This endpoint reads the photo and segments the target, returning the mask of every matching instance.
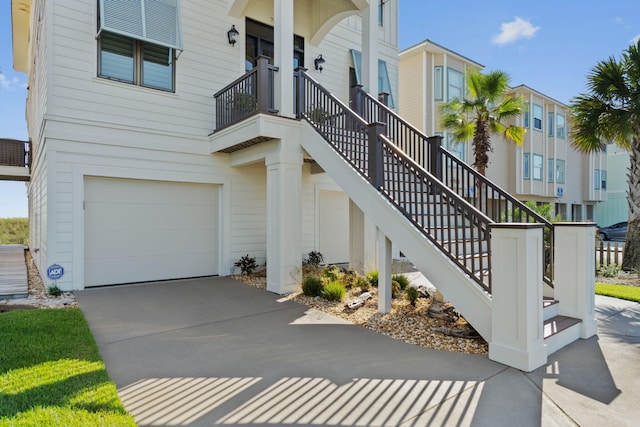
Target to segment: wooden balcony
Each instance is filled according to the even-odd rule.
[[[30,181],[31,152],[30,151],[31,143],[27,141],[16,140],[12,139],[0,139],[0,180],[19,181]]]

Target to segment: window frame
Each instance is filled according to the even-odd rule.
[[[543,129],[543,118],[544,112],[543,107],[539,105],[534,103],[533,105],[532,120],[532,128],[536,130],[542,131]],[[537,111],[535,110],[539,110],[539,115],[538,117],[536,113]],[[535,126],[539,121],[539,127]]]
[[[607,170],[601,170],[600,174],[601,184],[601,190],[607,190]]]
[[[443,74],[444,76],[443,70],[443,66],[434,66],[434,101],[444,101],[444,95]]]
[[[601,185],[600,169],[594,169],[593,189],[596,190],[600,190]]]
[[[529,153],[523,153],[523,179],[527,180],[531,179],[531,154]]]
[[[547,178],[549,183],[554,183],[555,179],[554,180],[555,168],[555,159],[553,158],[549,158],[548,161],[548,169]]]
[[[564,114],[557,114],[556,121],[556,137],[561,139],[565,139],[566,137],[566,118]],[[562,125],[560,125],[560,118],[562,118]]]
[[[544,156],[539,154],[533,153],[531,161],[531,179],[538,181],[542,181],[544,174]],[[536,162],[539,161],[539,164]]]
[[[548,115],[548,135],[549,137],[553,137],[554,135],[554,115],[556,115],[552,112],[549,112]]]
[[[556,169],[556,177],[555,182],[558,184],[565,184],[566,178],[566,161],[561,159],[556,159],[555,163]]]
[[[175,93],[176,69],[176,53],[175,49],[165,46],[138,39],[128,36],[104,30],[101,32],[98,38],[97,52],[98,58],[97,77],[113,81],[124,83],[135,86],[166,92]],[[102,46],[102,38],[104,34],[125,38],[132,41],[133,47],[132,51],[133,55],[133,80],[128,80],[120,78],[103,73]],[[145,44],[158,46],[164,49],[168,49],[169,59],[171,70],[170,88],[144,84],[144,48]]]
[[[530,102],[526,102],[526,112],[523,113],[523,127],[526,128],[530,128],[530,117],[531,113]]]
[[[448,102],[455,98],[451,96],[451,89],[452,87],[457,89],[457,86],[452,86],[451,81],[451,75],[454,74],[461,76],[460,97],[457,98],[461,100],[465,97],[465,77],[464,73],[454,68],[447,67],[447,100]]]

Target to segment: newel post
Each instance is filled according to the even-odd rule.
[[[429,152],[429,172],[436,178],[440,181],[442,181],[442,156],[440,152],[440,148],[442,144],[442,136],[437,135],[435,136],[427,137],[428,148]]]
[[[268,73],[269,63],[269,58],[263,55],[257,56],[257,71],[256,94],[258,107],[258,111],[262,113],[268,113],[269,97],[269,77]]]
[[[303,67],[298,67],[295,71],[295,85],[296,93],[295,112],[296,118],[301,119],[305,108],[306,99],[305,86],[305,78],[304,73],[308,70]]]
[[[374,122],[369,124],[368,125],[368,172],[371,183],[377,189],[381,189],[384,185],[383,151],[382,147],[382,143],[379,138],[380,135],[385,133],[385,123]]]
[[[491,249],[492,279],[491,283],[492,295],[491,336],[489,344],[489,359],[529,372],[545,364],[547,360],[543,328],[543,291],[542,287],[543,275],[543,224],[515,223],[491,223]]]
[[[597,334],[597,322],[595,318],[595,227],[595,223],[554,223],[555,242],[554,261],[554,297],[559,301],[558,314],[579,319],[581,320],[581,338],[585,339]]]
[[[362,117],[363,112],[362,103],[362,85],[356,84],[351,87],[350,94],[350,107],[358,116]]]

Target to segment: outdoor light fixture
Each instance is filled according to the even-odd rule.
[[[234,46],[237,41],[239,34],[240,33],[236,30],[235,25],[232,25],[231,29],[227,32],[228,40],[229,44],[233,46]]]
[[[322,72],[323,68],[323,64],[325,63],[324,57],[323,59],[322,54],[320,54],[314,61],[315,69],[319,71],[320,72]]]

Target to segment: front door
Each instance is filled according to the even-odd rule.
[[[246,19],[246,39],[245,62],[245,70],[249,71],[255,66],[257,57],[263,55],[271,58],[270,63],[273,64],[274,52],[274,31],[273,27],[248,18]],[[294,69],[300,67],[304,67],[304,38],[294,34]]]

